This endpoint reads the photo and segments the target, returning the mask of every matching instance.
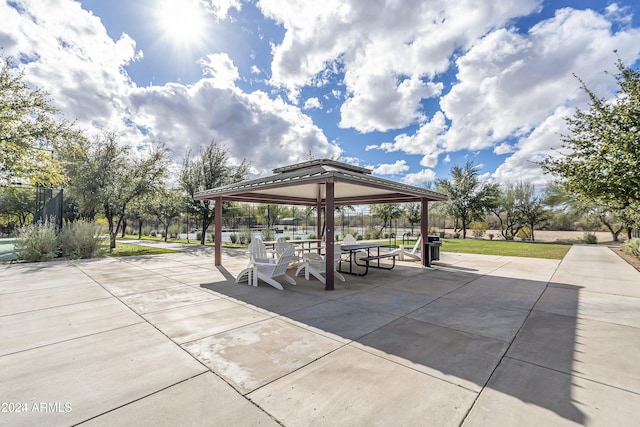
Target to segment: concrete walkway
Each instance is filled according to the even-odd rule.
[[[283,425],[287,426],[424,425],[451,426],[636,425],[640,397],[640,274],[604,246],[574,246],[563,261],[445,253],[436,267],[428,270],[408,261],[389,271],[374,270],[362,278],[349,276],[334,292],[325,292],[319,282],[298,277],[298,286],[279,291],[262,283],[257,288],[233,283],[233,278],[247,263],[241,251],[225,251],[222,269],[215,268],[210,250],[194,250],[178,254],[129,258],[0,265],[0,425]]]

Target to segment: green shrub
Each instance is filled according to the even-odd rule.
[[[589,244],[597,244],[598,240],[596,235],[593,233],[584,233],[583,240],[584,243]]]
[[[640,258],[640,238],[633,238],[621,244],[621,249],[626,253],[633,255]]]
[[[172,239],[177,239],[179,234],[180,234],[182,228],[180,224],[174,224],[176,223],[169,225],[168,231],[169,237]]]
[[[61,256],[73,259],[80,259],[91,258],[101,254],[103,250],[101,244],[100,227],[91,222],[83,221],[75,221],[64,226],[58,236],[58,249]]]
[[[55,257],[57,253],[58,244],[56,236],[56,230],[55,225],[46,220],[44,223],[40,222],[36,224],[28,225],[19,229],[15,246],[16,253],[19,259],[30,262],[44,261],[49,260]]]
[[[229,236],[229,238],[232,244],[235,244],[238,240],[238,235],[234,233],[231,233]]]
[[[489,233],[488,236],[490,240],[493,240],[495,236],[493,233]]]
[[[360,234],[356,234],[355,238],[356,238],[357,241],[359,241],[363,240],[363,236]]]
[[[522,240],[529,240],[531,237],[531,229],[527,227],[523,227],[517,232],[516,237],[521,239]]]
[[[453,237],[455,239],[459,239],[460,237],[460,233],[458,232],[454,232]]]
[[[486,232],[489,228],[489,224],[486,222],[473,222],[471,226],[472,235],[477,238],[479,238],[483,237]]]
[[[239,238],[240,244],[248,244],[251,242],[252,238],[252,234],[250,229],[248,228],[244,228],[240,230],[240,233]]]
[[[264,241],[270,241],[275,240],[275,234],[274,230],[267,228],[264,229],[262,229],[261,233],[263,242]]]
[[[311,233],[308,238],[313,240],[317,239],[317,237],[315,233]]]

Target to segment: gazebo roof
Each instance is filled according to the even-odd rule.
[[[317,159],[272,170],[275,175],[241,182],[196,193],[194,199],[199,200],[212,199],[220,197],[228,201],[311,206],[320,205],[324,206],[326,202],[325,184],[332,181],[335,187],[334,205],[343,205],[418,202],[424,199],[432,201],[447,201],[447,196],[436,192],[372,176],[371,170],[327,159]]]

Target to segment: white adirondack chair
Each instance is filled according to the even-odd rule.
[[[398,257],[400,261],[404,261],[405,257],[414,260],[421,261],[421,255],[417,251],[422,241],[422,236],[419,236],[412,250],[410,251],[405,251],[404,246],[400,246],[400,248],[391,252],[394,253],[398,253],[400,257]]]
[[[308,280],[310,275],[316,277],[322,284],[326,284],[326,258],[316,253],[303,253],[303,263],[298,268],[295,275],[297,276],[303,269],[305,273],[305,279]],[[345,282],[345,277],[337,271],[338,264],[340,263],[342,253],[341,248],[341,244],[334,244],[334,258],[333,263],[334,273],[334,277],[338,278],[340,281]]]
[[[249,262],[246,268],[241,271],[236,277],[235,282],[240,283],[245,277],[250,285],[252,281],[253,267],[255,262],[268,263],[274,263],[277,261],[272,257],[270,257],[265,245],[261,239],[254,237],[248,246],[247,251],[249,255]]]
[[[358,242],[354,236],[350,234],[345,234],[344,238],[343,239],[342,244],[347,245],[351,245],[358,244]]]
[[[292,285],[297,285],[293,278],[286,274],[289,264],[294,260],[295,256],[287,254],[284,255],[280,256],[275,263],[269,262],[254,262],[252,275],[253,277],[253,286],[257,286],[259,279],[263,281],[277,289],[284,290],[283,286],[274,279],[280,278],[283,279]]]

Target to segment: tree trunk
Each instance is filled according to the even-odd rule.
[[[164,241],[167,242],[168,234],[168,230],[169,226],[168,221],[164,226]]]
[[[113,220],[113,216],[109,215],[108,215],[107,219],[108,223],[110,240],[110,250],[113,250],[116,246],[115,247],[115,242],[117,234],[117,230],[114,226]]]
[[[126,220],[123,220],[123,225],[121,234],[121,238],[124,238],[125,237],[125,233],[127,224]]]
[[[139,220],[138,225],[138,239],[140,240],[142,236],[142,220]]]
[[[624,227],[620,227],[616,230],[614,230],[612,225],[608,222],[607,222],[605,218],[601,216],[600,219],[601,221],[608,229],[611,233],[613,238],[614,243],[619,241],[619,236],[620,232],[624,229]]]
[[[202,230],[200,242],[201,245],[205,245],[206,232],[208,228],[208,225],[206,219],[203,219],[202,222]]]

